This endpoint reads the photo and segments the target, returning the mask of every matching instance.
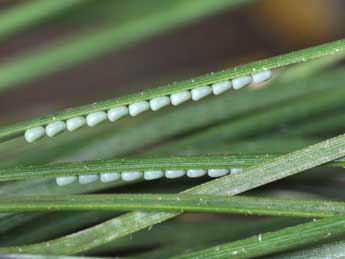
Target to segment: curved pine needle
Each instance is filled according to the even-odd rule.
[[[55,1],[35,0],[33,1],[28,1],[22,4],[15,5],[13,8],[7,10],[0,13],[0,41],[1,41],[19,32],[36,24],[41,23],[46,19],[53,17],[68,9],[79,5],[88,2],[85,0],[77,0],[59,1]]]
[[[335,242],[317,246],[317,247],[310,248],[304,249],[300,251],[288,253],[286,254],[269,257],[266,259],[326,259],[324,258],[331,259],[344,259],[345,257],[345,242],[343,241],[338,241],[340,242]]]
[[[128,236],[126,239],[119,240],[115,243],[120,245],[122,240],[127,240],[132,243],[136,241],[143,243],[151,242],[155,244],[163,242],[168,245],[159,248],[150,252],[145,253],[140,257],[144,259],[159,258],[169,258],[181,254],[207,248],[223,242],[225,240],[229,242],[233,240],[237,240],[242,237],[249,237],[255,235],[259,231],[270,232],[298,224],[308,222],[308,220],[299,218],[273,217],[266,218],[256,218],[252,220],[234,219],[229,220],[228,218],[223,219],[219,218],[216,220],[207,220],[203,219],[199,221],[197,220],[189,221],[167,222],[158,226],[153,227],[150,231],[150,237],[153,236],[159,241],[153,242],[147,238],[148,234],[146,231],[142,231],[135,234],[131,240]],[[166,229],[165,234],[160,231],[162,228]],[[162,233],[162,236],[156,235],[157,232]],[[170,240],[175,241],[173,244]]]
[[[29,121],[22,122],[0,129],[0,141],[7,140],[19,136],[27,129],[38,126],[43,126],[55,120],[65,120],[77,116],[84,116],[93,112],[106,110],[118,106],[126,105],[137,102],[149,100],[153,98],[168,95],[185,90],[189,90],[196,87],[210,84],[241,76],[250,74],[254,72],[258,72],[269,69],[272,69],[288,65],[318,58],[329,55],[340,53],[345,51],[345,39],[336,41],[297,51],[282,55],[277,56],[247,64],[195,78],[195,79],[183,81],[178,83],[150,89],[140,92],[117,98],[65,110],[65,111],[46,116]]]
[[[5,181],[29,179],[37,177],[45,177],[70,176],[88,174],[116,172],[131,171],[159,170],[180,169],[186,170],[193,169],[246,168],[267,162],[280,156],[277,154],[262,154],[250,155],[208,155],[186,156],[159,157],[155,158],[125,158],[113,160],[99,160],[79,162],[69,162],[43,165],[25,166],[0,169],[0,181]],[[339,159],[326,164],[327,166],[340,167],[345,167],[345,160]]]
[[[108,211],[131,211],[135,210],[156,211],[170,211],[224,213],[228,213],[252,215],[289,216],[298,217],[317,218],[337,216],[345,216],[345,202],[310,200],[295,200],[251,197],[198,195],[182,194],[178,195],[168,194],[96,194],[94,195],[71,195],[25,196],[2,198],[0,201],[0,212],[4,212],[69,211],[97,211],[101,210]]]
[[[27,53],[22,54],[0,65],[0,91],[16,86],[21,83],[70,67],[78,65],[88,60],[105,54],[115,49],[118,49],[134,42],[154,35],[175,26],[176,27],[225,9],[229,7],[236,7],[242,4],[248,3],[254,0],[219,0],[217,1],[207,0],[201,1],[166,1],[156,10],[144,12],[140,1],[132,2],[132,6],[137,6],[135,15],[129,15],[119,23],[113,22],[106,28],[102,30],[97,30],[92,33],[89,31],[59,42],[52,46],[42,46]],[[41,0],[49,6],[49,2],[72,2],[70,1],[49,1]]]
[[[303,224],[268,233],[261,234],[245,239],[213,247],[184,255],[173,257],[170,259],[190,259],[194,258],[205,259],[223,259],[230,258],[234,259],[245,258],[250,258],[257,257],[300,247],[320,241],[328,240],[339,236],[345,232],[345,217],[333,217]]]
[[[91,225],[95,225],[115,217],[118,216],[119,212],[109,211],[81,211],[77,212],[64,212],[54,213],[50,212],[44,213],[13,213],[13,215],[20,215],[24,218],[26,218],[28,214],[33,214],[37,217],[23,224],[12,225],[11,228],[7,228],[8,231],[0,234],[0,246],[10,246],[14,244],[20,244],[40,242],[57,236],[61,236],[86,227]],[[2,229],[4,224],[0,224]]]
[[[0,236],[2,236],[8,231],[18,226],[26,223],[37,217],[37,213],[25,213],[25,215],[22,213],[17,213],[15,214],[1,214],[0,219]]]

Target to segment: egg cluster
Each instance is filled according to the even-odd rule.
[[[60,186],[67,185],[78,181],[81,184],[86,184],[96,182],[99,178],[101,182],[106,183],[116,181],[121,179],[122,181],[129,182],[137,180],[142,178],[146,180],[153,180],[165,177],[169,179],[173,179],[185,176],[192,178],[201,177],[207,175],[212,178],[221,177],[228,174],[232,173],[233,174],[243,170],[240,168],[234,168],[230,169],[200,169],[178,170],[159,170],[145,171],[143,172],[139,171],[135,171],[115,172],[96,174],[91,174],[75,176],[61,176],[56,178],[56,183]]]
[[[142,101],[133,103],[126,106],[120,106],[112,108],[106,111],[99,111],[90,113],[85,116],[79,116],[63,121],[54,121],[46,125],[45,127],[41,126],[36,127],[26,130],[24,137],[28,143],[32,143],[46,135],[49,137],[53,137],[65,131],[66,129],[71,132],[76,130],[86,125],[93,127],[107,120],[114,122],[127,115],[134,117],[148,110],[156,111],[170,104],[176,106],[189,100],[190,99],[197,101],[213,93],[215,95],[219,95],[232,88],[237,90],[252,83],[260,83],[269,79],[272,77],[272,71],[266,70],[261,72],[255,73],[249,76],[244,76],[233,79],[215,83],[211,85],[202,86],[172,94],[169,96],[160,96],[147,101]]]

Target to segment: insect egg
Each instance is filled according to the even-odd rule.
[[[94,112],[87,115],[86,119],[87,123],[88,126],[93,127],[103,122],[107,119],[107,114],[103,111],[97,111],[99,112]]]
[[[189,169],[191,170],[187,170],[187,176],[191,178],[201,177],[205,175],[206,175],[207,171],[208,170],[198,169]]]
[[[200,86],[202,87],[198,87],[191,90],[192,99],[195,101],[197,101],[211,94],[212,92],[212,88],[209,86]]]
[[[71,132],[76,130],[82,127],[86,124],[86,120],[83,116],[79,116],[67,120],[66,122],[67,130]]]
[[[120,179],[120,174],[115,172],[111,173],[102,173],[100,176],[100,181],[104,183],[115,181],[119,179]]]
[[[252,79],[254,83],[260,83],[270,79],[272,76],[272,71],[270,70],[266,70],[256,73],[252,74]]]
[[[44,127],[38,126],[40,127],[36,127],[26,130],[24,136],[26,140],[28,143],[32,143],[37,140],[41,138],[45,135],[45,131]]]
[[[158,179],[164,176],[164,172],[162,171],[145,171],[144,174],[144,179],[147,180],[153,180]]]
[[[185,175],[187,173],[183,170],[166,170],[165,173],[165,177],[169,179],[172,179],[181,177]]]
[[[166,96],[162,96],[160,97],[154,98],[150,100],[150,106],[152,111],[156,111],[164,107],[169,105],[170,103],[170,98]]]
[[[190,91],[181,91],[183,92],[179,92],[171,95],[170,98],[172,105],[176,106],[190,99],[191,99],[191,95]]]
[[[113,122],[116,121],[125,116],[128,115],[129,112],[127,107],[125,106],[121,106],[117,107],[109,109],[107,114],[109,121]]]
[[[142,177],[143,173],[141,172],[136,171],[132,171],[130,172],[122,172],[121,174],[121,178],[122,180],[127,182],[134,181]]]
[[[232,80],[232,84],[234,89],[237,90],[245,86],[250,84],[252,80],[252,77],[250,76],[241,76],[243,77],[239,77]]]
[[[62,186],[63,186],[74,183],[75,182],[78,180],[77,176],[58,176],[60,177],[56,177],[56,181],[57,185]]]
[[[147,101],[144,101],[135,103],[129,105],[129,114],[134,117],[150,109],[150,106],[148,102]]]
[[[228,90],[231,89],[232,85],[231,81],[227,80],[225,81],[219,82],[212,85],[212,90],[214,95],[218,95],[223,93]]]
[[[46,127],[46,133],[48,137],[53,137],[64,131],[66,129],[66,125],[65,122],[61,121],[56,121],[49,123]]]
[[[78,179],[80,184],[86,184],[94,182],[98,180],[99,176],[96,174],[90,174],[88,175],[80,175]]]
[[[229,173],[231,171],[228,169],[208,169],[208,176],[211,177],[220,177],[225,175]]]

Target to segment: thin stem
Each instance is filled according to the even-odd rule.
[[[95,210],[116,211],[129,211],[136,210],[159,211],[207,212],[214,213],[229,213],[253,215],[267,215],[282,216],[309,217],[313,218],[326,217],[341,215],[345,215],[345,203],[341,202],[310,200],[293,200],[252,197],[238,197],[182,194],[178,195],[166,194],[97,194],[95,195],[78,195],[44,196],[28,196],[4,198],[0,199],[0,212],[47,211],[77,211],[82,210],[91,211]]]
[[[19,32],[36,24],[41,23],[46,19],[50,18],[57,15],[66,10],[70,8],[75,7],[88,1],[84,0],[77,0],[59,1],[55,1],[36,0],[32,1],[28,1],[22,4],[18,4],[11,8],[7,10],[0,13],[0,39],[1,41]]]
[[[345,232],[345,217],[333,217],[326,219],[319,220],[312,222],[298,225],[293,227],[289,227],[275,232],[260,234],[247,239],[245,239],[221,245],[192,253],[174,257],[174,259],[189,259],[193,258],[208,259],[210,258],[215,259],[232,258],[236,259],[251,258],[270,254],[290,249],[295,248],[336,237]]]
[[[326,259],[324,258],[331,259],[344,259],[345,257],[345,242],[343,241],[339,241],[337,242],[327,243],[327,244],[316,246],[318,247],[309,248],[298,251],[276,256],[269,257],[266,259]]]
[[[38,177],[70,176],[87,174],[132,171],[159,170],[176,170],[181,169],[185,170],[192,169],[216,169],[247,168],[279,157],[279,154],[260,154],[254,155],[251,154],[247,155],[208,155],[186,156],[161,157],[155,158],[127,158],[112,160],[99,160],[79,162],[72,162],[43,165],[26,166],[0,169],[0,181],[20,180]],[[345,167],[345,162],[342,158],[329,163],[326,166],[341,167]]]
[[[178,92],[191,89],[200,86],[207,85],[241,76],[250,74],[268,69],[272,69],[317,58],[338,53],[345,51],[345,39],[332,42],[305,49],[274,57],[224,70],[189,80],[184,81],[174,84],[150,89],[137,93],[121,97],[74,108],[71,108],[59,113],[57,113],[29,121],[18,123],[7,127],[0,130],[0,140],[6,140],[21,135],[25,130],[33,127],[45,125],[56,120],[65,120],[77,116],[86,115],[93,112],[105,110],[118,106],[131,104],[132,103],[149,100],[153,98],[172,94]]]

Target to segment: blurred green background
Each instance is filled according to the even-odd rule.
[[[258,0],[228,11],[223,10],[176,28],[166,30],[91,59],[78,65],[16,84],[24,87],[12,88],[0,94],[0,122],[4,123],[27,119],[69,107],[118,96],[142,89],[189,78],[236,65],[340,38],[345,34],[345,17],[343,13],[345,2],[338,0]],[[165,12],[175,1],[141,0],[109,0],[99,1],[87,0],[82,4],[77,4],[70,8],[19,32],[0,42],[0,66],[13,59],[51,45],[58,46],[66,40],[83,32],[93,34],[116,23],[120,25],[129,17],[139,17],[149,12]],[[28,1],[0,1],[0,8],[2,12]],[[66,58],[66,64],[70,61]]]

